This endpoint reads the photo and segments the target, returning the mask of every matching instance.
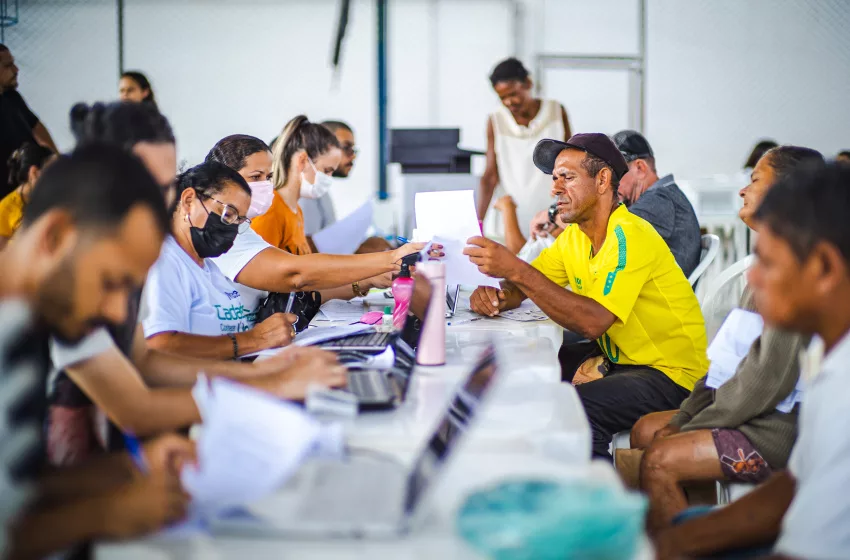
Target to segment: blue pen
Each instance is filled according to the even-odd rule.
[[[148,466],[141,449],[141,444],[134,434],[124,431],[123,436],[126,448],[135,466],[141,473],[146,474],[149,472]]]
[[[285,310],[285,313],[289,314],[292,310],[295,299],[296,292],[290,292],[289,296]]]
[[[404,237],[398,236],[396,237],[398,241],[404,244],[410,243],[410,241]]]

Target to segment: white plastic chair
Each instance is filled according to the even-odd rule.
[[[705,317],[713,308],[717,304],[716,299],[723,288],[732,282],[740,279],[754,263],[755,259],[755,255],[749,255],[738,261],[722,272],[706,287],[704,296],[701,305],[701,309]],[[736,297],[740,298],[743,288],[746,284],[746,279],[741,284],[741,293],[737,293]]]
[[[716,235],[712,234],[706,234],[701,236],[701,251],[700,260],[698,265],[691,274],[688,279],[692,287],[696,286],[698,281],[708,268],[715,260],[719,253],[721,242],[720,238]]]
[[[704,316],[708,318],[712,316],[714,306],[718,303],[717,299],[722,290],[734,281],[740,280],[742,275],[751,267],[755,259],[754,255],[748,255],[717,275],[706,287],[701,307]],[[725,503],[742,495],[751,489],[749,484],[731,484],[718,482],[718,503]],[[709,259],[713,260],[718,255],[720,239],[715,235],[704,235],[702,239],[704,252],[707,245],[715,244],[715,250],[712,256],[706,254],[700,264],[691,276],[693,283],[703,273],[710,263]],[[614,434],[610,448],[612,455],[615,449],[628,449],[630,445],[630,430],[627,430]],[[734,293],[736,306],[747,281],[743,281],[740,286],[741,290]],[[713,333],[709,332],[709,341],[713,338]],[[707,262],[706,266],[701,270],[703,262]]]

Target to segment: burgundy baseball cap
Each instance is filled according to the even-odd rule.
[[[533,153],[533,161],[537,168],[547,174],[552,174],[557,156],[565,149],[577,149],[591,154],[601,159],[611,167],[619,180],[628,172],[628,166],[621,152],[607,135],[600,133],[581,133],[574,135],[566,142],[550,139],[544,139],[538,142]]]

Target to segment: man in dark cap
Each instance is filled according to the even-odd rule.
[[[699,263],[701,250],[701,234],[699,224],[691,203],[676,184],[672,174],[659,178],[657,173],[654,153],[646,138],[634,130],[622,130],[611,138],[628,163],[628,171],[621,180],[619,188],[619,199],[628,207],[629,211],[651,223],[670,248],[677,262],[688,278]]]
[[[604,134],[576,134],[566,142],[546,139],[536,145],[533,157],[536,167],[553,178],[552,194],[557,197],[559,218],[569,225],[551,247],[530,264],[526,264],[501,245],[481,237],[469,239],[471,246],[464,251],[483,273],[504,280],[500,289],[480,286],[470,297],[472,311],[494,317],[502,310],[517,308],[528,297],[555,322],[591,341],[561,347],[562,378],[576,385],[593,432],[593,456],[611,458],[608,448],[614,433],[630,428],[643,414],[677,407],[708,369],[705,326],[696,296],[666,244],[650,223],[632,213],[619,201],[618,186],[629,167],[614,143]]]

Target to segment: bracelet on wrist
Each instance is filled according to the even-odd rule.
[[[359,282],[355,282],[353,283],[352,284],[352,290],[354,294],[355,297],[365,297],[368,295],[369,291],[368,289],[364,291],[365,290],[361,290]]]
[[[231,340],[233,349],[233,354],[232,358],[235,360],[238,359],[239,355],[239,347],[237,339],[235,335],[234,334],[230,334],[228,335]]]

